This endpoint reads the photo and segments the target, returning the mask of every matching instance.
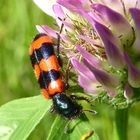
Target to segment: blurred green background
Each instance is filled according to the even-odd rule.
[[[39,93],[39,89],[30,63],[29,54],[29,47],[31,43],[32,40],[37,33],[35,26],[37,24],[49,24],[52,22],[50,17],[46,16],[46,14],[41,11],[31,0],[19,0],[21,1],[15,0],[0,0],[0,94],[0,104],[7,102],[16,98],[27,97],[36,95]]]
[[[30,0],[0,0],[0,105],[1,105],[15,99],[32,96],[40,94],[40,90],[39,89],[30,63],[29,54],[29,47],[31,42],[33,38],[37,32],[35,26],[35,25],[39,25],[44,24],[51,25],[53,20],[44,13]],[[102,140],[112,140],[113,136],[112,128],[113,126],[113,113],[112,108],[110,108],[105,105],[98,105],[94,108],[99,112],[97,116],[94,116],[93,123],[95,128]],[[140,103],[136,103],[138,104],[132,106],[130,110],[129,123],[129,128],[128,132],[129,140],[140,140]],[[43,138],[45,131],[44,125],[44,120],[36,129],[29,138],[29,140],[40,140],[45,138]],[[46,7],[47,9],[47,4]]]

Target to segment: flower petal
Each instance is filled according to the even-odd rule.
[[[62,19],[65,18],[65,14],[61,6],[57,4],[54,4],[53,7],[52,7],[56,17],[58,18],[58,17]]]
[[[101,17],[104,18],[105,21],[111,24],[111,26],[116,30],[114,31],[120,34],[118,35],[129,35],[127,34],[132,32],[132,29],[130,25],[126,19],[120,14],[117,12],[106,6],[101,4],[94,4],[90,6],[95,10],[99,12]]]
[[[73,12],[75,12],[86,18],[93,26],[94,28],[94,21],[92,17],[88,14],[89,13],[85,11],[87,10],[84,8],[84,1],[85,3],[88,1],[84,0],[57,0],[58,3],[63,6],[69,10]]]
[[[112,88],[111,89],[117,86],[119,81],[118,80],[116,76],[115,78],[115,76],[110,74],[110,75],[106,72],[102,70],[97,69],[91,65],[88,61],[84,60],[84,64],[89,68],[96,78],[102,85],[108,88]]]
[[[58,3],[68,9],[72,11],[75,11],[76,13],[77,9],[78,8],[82,8],[82,1],[80,0],[57,0],[57,4]]]
[[[95,27],[101,38],[104,44],[107,57],[107,58],[109,62],[112,66],[122,68],[124,65],[124,61],[122,53],[117,39],[108,28],[103,25],[99,23],[97,23],[96,22]]]
[[[64,26],[67,27],[71,28],[72,26],[70,23],[66,22],[66,14],[65,14],[63,9],[65,8],[62,9],[62,6],[61,6],[57,4],[53,5],[53,11],[54,11],[57,23],[61,29],[62,24],[66,25]],[[68,14],[68,13],[67,12],[67,14]],[[64,30],[64,29],[63,28],[63,30]]]
[[[123,0],[126,10],[128,10],[130,8],[140,8],[140,1],[138,0]]]
[[[97,93],[101,92],[101,88],[98,82],[94,82],[88,78],[87,78],[83,76],[79,75],[78,78],[79,85],[83,88],[84,88],[85,91],[93,94],[97,94]]]
[[[107,89],[106,88],[107,94],[109,97],[113,97],[117,95],[117,90],[115,89]]]
[[[132,89],[128,83],[126,83],[124,90],[124,97],[127,99],[131,98],[133,96],[133,92]]]
[[[79,73],[85,77],[90,78],[88,79],[92,80],[92,82],[93,82],[97,81],[95,77],[91,71],[84,65],[79,62],[74,56],[72,59],[71,57],[71,62],[75,69],[76,68],[77,69]]]
[[[140,70],[133,65],[128,55],[128,54],[125,53],[124,55],[126,63],[127,63],[128,69],[128,80],[129,84],[133,87],[138,88],[140,87]]]
[[[65,41],[63,42],[71,43],[71,41],[69,37],[65,34],[61,34],[61,36],[60,34],[61,40]]]
[[[100,42],[92,39],[84,35],[79,35],[78,37],[83,40],[87,42],[93,46],[94,44],[95,49],[98,48],[103,48],[100,43]]]
[[[54,38],[58,38],[57,33],[57,31],[53,30],[53,29],[46,25],[40,25],[42,26],[36,25],[37,30],[41,33],[46,33],[46,31],[48,35]]]
[[[95,22],[95,27],[103,42],[107,41],[106,40],[106,39],[113,43],[114,44],[121,50],[122,50],[120,41],[119,40],[107,27],[97,22]]]
[[[37,25],[36,24],[36,29],[37,29],[39,33],[46,33],[46,31],[41,27],[43,26]]]
[[[104,22],[101,16],[101,15],[98,14],[94,12],[88,12],[88,15],[92,17],[93,19],[100,23],[104,24]]]
[[[100,60],[96,57],[91,54],[78,45],[76,45],[77,50],[78,50],[83,57],[85,59],[92,65],[97,68],[100,68],[101,67],[100,62]]]
[[[43,11],[47,14],[53,17],[55,17],[55,15],[52,8],[52,5],[56,3],[56,0],[33,0],[36,5],[41,9],[43,10],[41,11]]]
[[[106,40],[105,44],[104,42],[105,46],[105,47],[107,58],[109,62],[112,66],[120,68],[124,67],[124,60],[122,54],[118,48],[111,42],[108,40]]]
[[[105,5],[106,5],[111,8],[115,10],[121,14],[122,14],[126,15],[128,12],[128,10],[131,6],[131,8],[134,7],[140,8],[140,4],[139,0],[101,0],[101,2]]]
[[[135,51],[140,53],[140,10],[135,8],[131,8],[130,11],[131,14],[135,24],[136,30],[135,28],[136,34],[136,39],[134,45],[134,49],[137,50]]]

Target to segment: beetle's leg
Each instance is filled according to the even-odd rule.
[[[50,109],[51,114],[52,113],[55,113],[56,111],[54,108],[53,104]]]
[[[89,103],[92,103],[90,102],[92,101],[87,98],[82,96],[70,95],[70,98],[73,100],[83,100]]]

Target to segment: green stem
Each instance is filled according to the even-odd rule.
[[[128,119],[128,108],[126,109],[120,109],[115,111],[115,130],[116,128],[115,132],[116,132],[115,140],[127,140],[127,133]]]

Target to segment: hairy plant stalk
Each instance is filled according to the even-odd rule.
[[[115,111],[115,125],[114,125],[115,127],[115,131],[116,135],[115,136],[115,140],[127,140],[128,139],[127,135],[128,123],[128,108],[124,109],[119,109]]]

